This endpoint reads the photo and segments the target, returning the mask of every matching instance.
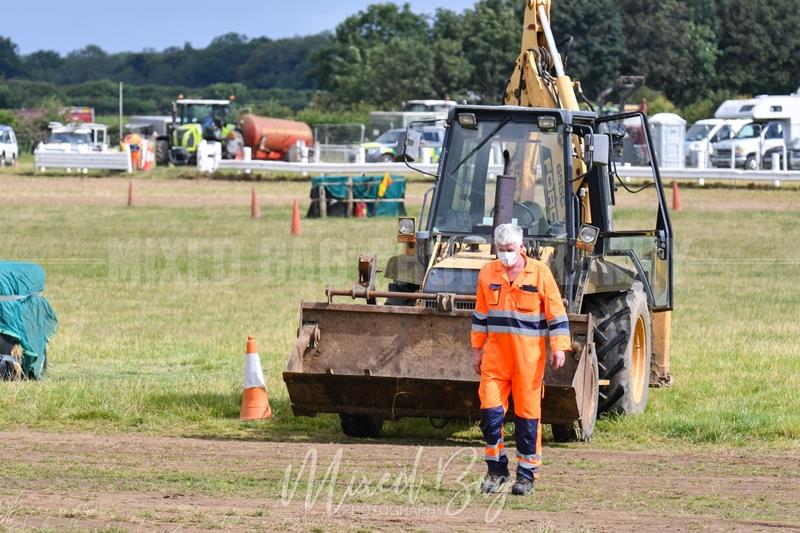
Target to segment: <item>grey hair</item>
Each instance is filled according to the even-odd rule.
[[[522,228],[514,224],[502,224],[497,227],[495,231],[494,238],[495,245],[521,245],[523,242],[523,232]]]

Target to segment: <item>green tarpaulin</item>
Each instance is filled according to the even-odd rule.
[[[406,214],[404,201],[406,186],[405,178],[401,176],[358,176],[350,178],[345,176],[328,176],[312,178],[311,195],[312,202],[307,215],[310,219],[320,217],[319,200],[319,186],[324,184],[325,190],[327,212],[328,216],[349,216],[347,203],[348,195],[348,180],[353,179],[353,200],[397,200],[395,201],[374,201],[366,202],[368,216],[402,216]]]
[[[0,262],[0,334],[16,339],[23,349],[23,370],[27,376],[33,379],[41,378],[45,361],[46,346],[57,326],[57,318],[49,303],[41,294],[45,287],[45,272],[39,265],[28,263]]]

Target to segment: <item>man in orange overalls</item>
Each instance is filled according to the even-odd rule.
[[[561,368],[565,361],[565,351],[570,350],[569,323],[557,284],[548,266],[525,255],[522,228],[506,223],[496,228],[495,239],[498,259],[487,264],[480,270],[471,337],[474,368],[480,375],[481,429],[487,444],[485,451],[488,473],[481,486],[481,492],[498,492],[509,477],[508,463],[503,440],[503,425],[510,393],[514,400],[515,432],[518,464],[516,480],[512,488],[512,494],[523,495],[531,492],[541,464],[541,403],[546,355],[545,338],[549,336],[551,352],[550,364],[555,369]]]

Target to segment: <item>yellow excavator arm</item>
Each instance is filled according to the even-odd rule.
[[[505,96],[505,104],[543,108],[556,108],[572,110],[579,110],[573,82],[565,73],[561,57],[558,51],[549,22],[550,8],[550,0],[526,0],[526,5],[523,29],[521,53],[516,62],[515,69],[507,86]],[[550,74],[554,70],[555,76]]]
[[[579,83],[574,83],[565,73],[563,64],[550,25],[550,0],[525,0],[526,4],[523,29],[521,51],[505,92],[505,104],[527,107],[563,109],[576,111],[580,110],[577,100],[575,89],[580,87]],[[573,162],[575,191],[584,186],[579,178],[585,175],[587,170],[583,155],[583,145],[579,136],[573,136]],[[584,211],[584,222],[591,222],[588,206]]]

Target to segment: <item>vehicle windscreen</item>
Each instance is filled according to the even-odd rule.
[[[566,218],[564,168],[564,136],[563,131],[541,132],[534,123],[480,119],[475,129],[464,128],[454,121],[446,166],[440,176],[440,190],[432,231],[447,234],[471,234],[489,236],[492,228],[497,174],[503,174],[504,152],[508,152],[511,173],[517,180],[512,219],[523,228],[527,236],[538,236],[550,239],[561,239],[565,237],[565,222]]]
[[[429,143],[440,144],[443,142],[444,136],[444,129],[438,129],[434,130],[422,130],[422,140]]]
[[[0,143],[9,143],[11,142],[10,133],[7,131],[0,131]]]
[[[708,137],[710,132],[714,126],[705,124],[694,124],[688,130],[685,137],[687,141],[698,141],[703,140]]]
[[[761,130],[761,124],[751,124],[753,123],[745,125],[735,136],[736,139],[755,138],[760,136]]]
[[[391,130],[386,132],[385,132],[376,139],[376,142],[383,144],[396,144],[403,130]]]
[[[204,119],[209,117],[221,121],[226,118],[227,112],[228,111],[227,106],[218,106],[194,104],[188,105],[189,104],[183,106],[181,117],[181,121],[185,124],[190,123],[202,123]]]
[[[92,144],[92,138],[90,133],[66,132],[54,132],[51,136],[50,142],[53,143],[78,144]]]

